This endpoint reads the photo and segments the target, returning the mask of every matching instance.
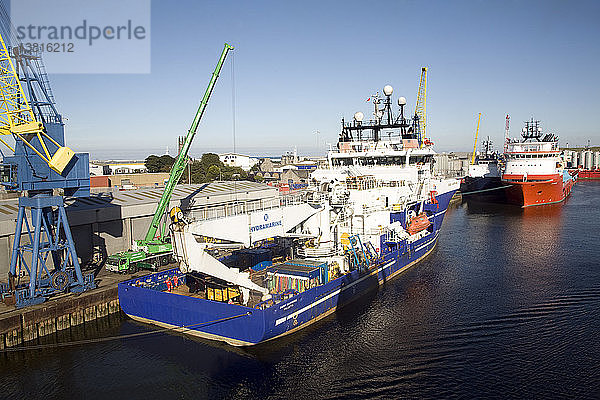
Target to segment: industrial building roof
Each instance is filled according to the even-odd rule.
[[[78,214],[90,214],[94,210],[119,209],[119,213],[103,213],[107,216],[101,219],[106,220],[115,216],[123,217],[153,214],[157,204],[161,198],[164,188],[155,188],[150,187],[131,190],[94,193],[89,197],[81,198],[66,198],[65,203],[67,212],[70,220]],[[200,184],[187,184],[179,185],[175,188],[171,201],[171,206],[193,202],[194,207],[217,204],[231,201],[233,195],[237,201],[253,200],[270,197],[277,195],[277,189],[261,183],[245,181],[226,181]],[[6,200],[0,200],[0,221],[10,221],[13,225],[18,211],[18,199],[14,198]]]

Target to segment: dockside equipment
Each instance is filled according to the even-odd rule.
[[[57,111],[40,53],[27,50],[17,42],[9,48],[0,34],[0,140],[13,154],[8,156],[2,152],[3,159],[0,166],[1,184],[9,191],[19,192],[18,211],[7,285],[1,285],[0,292],[3,302],[20,307],[42,303],[51,295],[66,292],[81,292],[95,287],[93,272],[83,276],[64,206],[65,197],[90,197],[89,158],[88,153],[75,153],[65,145],[64,124],[61,116]]]
[[[133,249],[110,256],[106,264],[106,269],[115,272],[134,272],[140,269],[156,269],[159,265],[168,263],[172,254],[172,247],[165,215],[175,188],[185,170],[188,160],[188,153],[209,100],[229,50],[233,50],[233,46],[226,43],[211,78],[177,158],[171,170],[169,179],[158,204],[148,231],[143,239],[134,241]]]

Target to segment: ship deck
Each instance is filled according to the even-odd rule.
[[[169,292],[169,293],[183,296],[196,298],[208,300],[207,295],[205,290],[195,291],[191,290],[189,286],[184,283],[170,290],[163,290],[163,292]],[[254,271],[250,276],[251,280],[258,285],[263,286],[266,275],[266,271]],[[261,296],[257,293],[251,292],[247,307],[254,308],[257,304],[261,302]]]

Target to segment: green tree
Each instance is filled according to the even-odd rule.
[[[201,165],[205,172],[206,173],[210,167],[210,166],[215,165],[218,167],[223,167],[224,165],[220,160],[218,155],[213,153],[206,153],[204,154],[203,154],[200,160]]]
[[[170,172],[175,161],[175,158],[168,155],[164,155],[160,157],[161,169],[159,172]]]
[[[220,179],[227,180],[243,180],[248,179],[248,173],[238,167],[230,167],[223,164],[220,160],[217,154],[211,153],[206,153],[198,160],[194,160],[190,166],[191,179],[192,183],[205,183]],[[187,171],[182,177],[180,183],[187,183]]]
[[[211,165],[208,169],[207,174],[207,178],[211,181],[219,178],[221,174],[221,168],[218,167],[220,166],[215,165]]]
[[[158,156],[154,155],[151,155],[146,158],[145,162],[145,166],[149,172],[153,173],[161,171],[160,170],[160,160]]]
[[[146,169],[147,167],[148,172],[154,173],[159,172],[170,172],[171,169],[176,159],[168,155],[159,156],[151,155],[146,158],[145,163]]]

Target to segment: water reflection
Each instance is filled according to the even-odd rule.
[[[600,385],[600,341],[596,335],[600,328],[600,249],[596,242],[600,212],[600,185],[578,183],[568,201],[561,205],[526,208],[471,202],[449,209],[437,247],[427,259],[378,290],[374,290],[329,317],[293,335],[246,350],[177,334],[163,334],[128,340],[3,357],[0,367],[0,398],[84,398],[88,399],[203,398],[268,399],[319,398],[497,398],[564,397],[597,398]],[[123,319],[107,327],[83,333],[85,337],[132,333],[155,328]]]

